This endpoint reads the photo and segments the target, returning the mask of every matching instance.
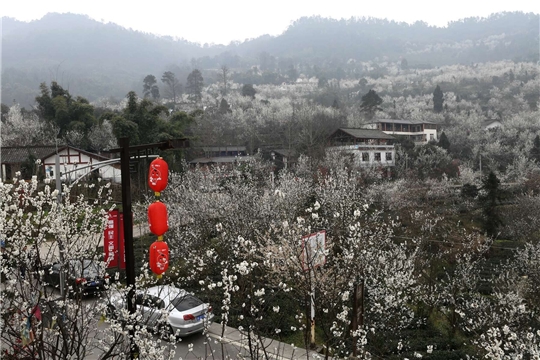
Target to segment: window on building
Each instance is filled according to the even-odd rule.
[[[375,161],[379,161],[380,163],[381,159],[381,153],[379,152],[375,152],[374,157]]]
[[[392,161],[392,153],[390,152],[386,152],[386,161]]]
[[[430,140],[434,140],[434,134],[430,134]]]
[[[362,152],[362,161],[364,162],[368,162],[369,160],[369,153],[367,152]]]

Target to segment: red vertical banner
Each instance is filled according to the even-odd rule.
[[[119,257],[118,255],[120,265],[119,265],[121,269],[126,269],[125,248],[124,227],[123,217],[123,213],[119,213],[119,224],[120,228],[118,241],[119,245]]]
[[[104,259],[108,264],[108,268],[114,267],[118,267],[118,258],[119,248],[118,243],[119,231],[121,227],[119,229],[119,213],[117,209],[109,211],[107,225],[104,232]]]

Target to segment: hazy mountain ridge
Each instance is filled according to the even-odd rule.
[[[219,68],[223,64],[237,72],[246,71],[254,66],[261,66],[261,53],[266,53],[276,63],[263,70],[282,74],[289,66],[329,68],[333,71],[340,66],[346,66],[350,59],[358,61],[370,61],[383,58],[389,61],[398,61],[405,58],[412,67],[418,64],[430,66],[503,60],[538,61],[538,44],[539,14],[514,12],[495,14],[486,19],[472,18],[450,23],[447,28],[431,27],[421,21],[412,25],[373,18],[356,18],[337,20],[318,17],[301,17],[279,36],[264,36],[243,42],[228,45],[204,46],[186,41],[129,30],[112,23],[103,24],[83,15],[49,13],[41,19],[27,23],[3,17],[2,82],[3,103],[10,103],[13,99],[26,106],[33,103],[40,82],[56,80],[75,94],[92,99],[109,96],[122,97],[130,90],[141,91],[144,75],[153,74],[159,79],[164,70],[191,68],[190,61],[202,70]],[[212,77],[205,77],[205,83],[212,82]],[[181,83],[186,79],[179,76]]]
[[[486,19],[472,18],[450,23],[447,28],[433,27],[421,22],[410,25],[393,21],[369,18],[336,20],[319,17],[304,17],[292,24],[280,37],[267,39],[266,51],[278,56],[298,57],[294,54],[305,52],[306,48],[314,56],[327,57],[340,55],[346,59],[352,58],[365,61],[372,60],[376,57],[386,56],[394,59],[408,55],[415,50],[440,43],[451,43],[467,41],[480,41],[491,36],[505,35],[507,42],[523,41],[538,53],[539,15],[530,13],[498,13]],[[435,66],[463,61],[467,59],[450,60],[444,63],[437,59],[417,59],[423,63],[431,63]],[[496,54],[486,54],[492,56],[491,61],[502,60],[501,56]],[[245,43],[239,46],[249,48],[251,43]],[[518,53],[513,56],[522,55]]]

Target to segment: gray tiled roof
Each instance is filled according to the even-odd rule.
[[[206,157],[193,159],[190,163],[191,164],[196,164],[217,163],[230,163],[246,161],[252,160],[255,158],[252,156],[225,156],[221,157]]]
[[[353,137],[361,139],[394,139],[396,138],[383,132],[379,130],[368,129],[350,128],[341,128],[337,131],[342,131]]]
[[[20,164],[27,160],[30,154],[34,156],[38,159],[44,160],[45,159],[56,153],[56,145],[45,145],[41,146],[12,147],[0,147],[1,162],[5,164]],[[106,160],[110,159],[104,156],[70,146],[58,146],[58,152],[68,147],[78,152],[86,154],[91,157],[101,160]]]
[[[212,151],[246,151],[246,146],[204,146],[206,147],[202,147],[203,151],[207,152]]]
[[[32,155],[38,159],[44,159],[56,152],[56,148],[53,144],[52,146],[38,146],[16,147],[4,147],[0,148],[1,156],[1,162],[7,164],[18,164],[22,163],[27,160],[30,155]],[[59,150],[63,148],[62,146]]]
[[[285,157],[291,157],[296,155],[296,154],[295,150],[291,149],[275,149],[274,151],[275,153]]]
[[[435,122],[425,121],[415,121],[400,119],[379,119],[373,122],[374,123],[388,123],[407,124],[415,125],[426,124],[436,124]]]

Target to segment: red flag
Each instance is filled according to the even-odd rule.
[[[32,312],[32,313],[36,318],[37,320],[41,321],[42,317],[41,311],[40,310],[39,305],[36,305]]]

